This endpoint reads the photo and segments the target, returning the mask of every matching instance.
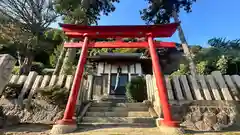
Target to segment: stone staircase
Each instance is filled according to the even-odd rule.
[[[110,101],[112,102],[106,101],[99,102],[101,103],[94,102],[88,110],[85,115],[82,119],[80,123],[80,125],[112,125],[119,126],[123,125],[134,126],[151,126],[149,127],[155,126],[155,119],[150,115],[149,111],[148,106],[143,103],[132,103],[116,102]]]

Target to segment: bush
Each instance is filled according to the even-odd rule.
[[[190,73],[189,70],[188,65],[186,64],[180,64],[180,66],[178,70],[174,72],[170,75],[170,80],[173,76],[180,75],[188,75]]]
[[[143,77],[139,76],[138,77],[132,78],[131,82],[129,82],[126,86],[126,96],[129,102],[141,102],[147,99],[146,81]]]
[[[53,53],[49,56],[49,60],[51,67],[55,67],[57,63],[59,57],[61,53],[61,51],[63,47],[62,43],[61,45],[59,45],[55,48]]]
[[[220,57],[216,64],[217,69],[223,74],[226,74],[227,73],[228,63],[229,65],[228,58],[225,57],[227,56],[222,55],[221,58]]]
[[[17,75],[19,74],[20,68],[19,66],[14,66],[13,71],[12,69],[12,74]]]
[[[37,94],[39,97],[39,98],[44,100],[51,104],[58,105],[64,107],[65,107],[66,104],[68,99],[69,94],[69,90],[65,89],[67,88],[62,88],[59,86],[48,86],[50,87],[42,88],[41,88],[37,90]]]
[[[209,62],[207,61],[202,61],[200,62],[196,65],[196,69],[197,73],[201,75],[210,74],[211,70],[209,67]]]
[[[23,87],[23,84],[7,84],[5,87],[4,91],[3,92],[3,96],[7,99],[14,99],[18,98],[18,96],[20,93]]]
[[[35,71],[40,74],[41,74],[43,69],[44,69],[44,64],[40,62],[33,62],[31,67],[31,71]]]

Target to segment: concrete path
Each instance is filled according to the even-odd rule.
[[[75,132],[67,135],[161,135],[158,128],[151,128],[131,127],[121,127],[111,126],[105,127],[99,126],[91,127],[83,127],[81,128]],[[4,133],[4,135],[49,135],[49,134],[51,127],[52,126],[46,125],[35,125],[29,124],[27,125],[22,125],[11,127],[1,130],[1,133]],[[226,133],[205,133],[193,134],[196,135],[240,135],[240,132],[236,133],[228,133],[224,132]],[[194,135],[192,134],[185,134],[188,135]]]

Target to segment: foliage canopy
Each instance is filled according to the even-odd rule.
[[[162,24],[169,23],[171,18],[173,17],[172,11],[176,11],[178,14],[182,8],[184,10],[187,12],[191,12],[192,10],[192,4],[197,1],[195,0],[145,0],[148,2],[149,6],[146,8],[140,11],[141,17],[147,24],[152,24],[150,23],[157,24]]]

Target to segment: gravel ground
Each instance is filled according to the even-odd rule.
[[[158,128],[151,128],[131,127],[112,127],[114,126],[102,127],[97,126],[93,127],[83,127],[76,131],[76,132],[66,135],[161,135]],[[6,135],[49,135],[49,134],[51,127],[50,125],[37,125],[30,124],[26,125],[22,125],[11,127],[6,128],[0,131]],[[195,135],[240,135],[240,131],[239,133],[201,133]],[[185,134],[188,135],[194,135],[192,134]]]

